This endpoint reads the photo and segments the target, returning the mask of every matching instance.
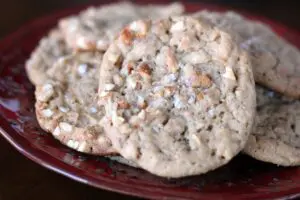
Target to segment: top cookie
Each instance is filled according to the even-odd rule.
[[[183,4],[175,3],[167,5],[150,5],[144,6],[138,5],[128,2],[121,2],[107,5],[104,5],[98,8],[93,7],[86,10],[79,14],[79,16],[72,16],[64,19],[59,22],[59,26],[63,32],[68,45],[75,49],[93,50],[95,49],[102,50],[106,50],[110,43],[118,32],[126,25],[132,21],[142,18],[162,18],[174,15],[178,15],[183,13],[184,9]]]
[[[219,12],[200,11],[192,16],[203,19],[229,31],[237,33],[236,42],[237,40],[240,46],[250,52],[253,65],[253,70],[255,81],[276,91],[294,98],[300,98],[300,51],[294,46],[276,34],[268,25],[258,22],[249,20],[234,12],[218,13]]]
[[[31,55],[29,60],[27,61],[25,66],[27,74],[30,80],[34,85],[38,85],[43,84],[47,81],[49,77],[47,76],[46,71],[53,66],[54,63],[61,57],[66,55],[70,53],[71,51],[67,46],[65,42],[62,34],[59,30],[55,29],[50,32],[48,36],[44,37],[39,43],[39,44],[36,48]]]
[[[198,21],[190,17],[172,17],[168,19],[153,21],[141,20],[133,22],[121,31],[118,37],[110,46],[104,56],[100,71],[99,92],[100,104],[105,106],[106,112],[106,117],[103,123],[107,134],[114,146],[122,156],[154,174],[166,177],[179,177],[200,174],[216,168],[226,163],[244,147],[252,126],[255,110],[255,100],[254,81],[252,75],[252,70],[247,54],[239,49],[232,40],[230,35],[210,25]]]
[[[244,151],[247,154],[259,160],[285,166],[291,166],[300,165],[300,105],[299,101],[292,101],[264,88],[257,86],[257,113],[255,123],[252,134],[250,136]]]

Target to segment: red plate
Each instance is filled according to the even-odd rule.
[[[57,13],[37,20],[23,27],[0,42],[0,132],[15,148],[27,157],[47,168],[80,182],[96,187],[126,194],[155,199],[213,199],[260,199],[300,197],[300,168],[281,168],[273,165],[260,162],[243,155],[236,157],[227,165],[219,169],[204,175],[180,179],[166,179],[157,177],[142,170],[132,168],[101,157],[93,157],[75,152],[65,147],[39,128],[34,113],[34,107],[33,86],[29,83],[24,70],[24,63],[41,37],[56,25],[58,19],[76,12],[84,8],[76,8]],[[258,17],[242,13],[251,19],[263,21],[271,26],[281,35],[296,45],[300,48],[300,33],[275,22]],[[224,11],[224,8],[196,3],[198,4],[187,3],[186,7],[189,12],[201,9]]]

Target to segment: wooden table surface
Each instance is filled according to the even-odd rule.
[[[23,156],[15,150],[5,141],[0,136],[0,200],[52,200],[68,200],[111,199],[138,199],[131,197],[122,195],[93,188],[76,182],[48,170],[34,163]],[[82,0],[8,0],[1,1],[0,12],[0,39],[27,21],[52,12],[59,9],[81,4],[85,4],[92,1]],[[277,1],[241,0],[208,0],[204,2],[223,4],[237,8],[242,8],[261,15],[264,15],[270,18],[296,28],[300,31],[300,7],[296,0]]]

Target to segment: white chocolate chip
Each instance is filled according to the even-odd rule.
[[[66,107],[60,106],[59,109],[60,111],[65,113],[69,112],[70,109]]]
[[[66,61],[68,57],[66,56],[61,56],[63,57],[59,57],[59,60],[58,58],[57,63],[60,63],[58,64],[63,65]]]
[[[110,83],[106,84],[104,86],[105,91],[110,91],[114,89],[115,87],[115,85]]]
[[[138,25],[136,21],[133,21],[129,26],[130,29],[134,31],[138,31],[139,29]]]
[[[68,133],[72,132],[73,126],[72,128],[72,124],[71,126],[70,124],[65,122],[61,122],[60,124],[59,122],[59,126],[62,130],[63,131]]]
[[[140,122],[140,118],[136,115],[135,115],[131,117],[129,123],[133,125],[138,125]]]
[[[42,115],[45,117],[50,117],[54,114],[52,110],[50,109],[46,109],[42,110]]]
[[[193,76],[193,75],[195,72],[192,65],[188,64],[183,67],[184,76],[188,78],[192,76]]]
[[[226,67],[226,70],[224,74],[223,73],[223,77],[230,79],[235,81],[236,79],[235,75],[234,74],[234,73],[230,67]]]
[[[200,146],[201,144],[201,142],[198,137],[194,134],[192,134],[191,137],[193,140],[194,142],[195,140],[196,144]]]
[[[78,150],[80,152],[85,152],[87,144],[86,142],[83,142],[79,145]]]
[[[148,25],[145,21],[139,20],[140,21],[136,21],[132,22],[129,26],[129,30],[130,29],[135,32],[142,36],[143,35],[145,35],[148,29]]]
[[[102,145],[107,143],[107,139],[104,137],[99,136],[97,140],[97,142],[101,145]]]
[[[138,116],[140,119],[145,120],[146,114],[145,110],[141,110],[141,111],[138,115]]]
[[[54,129],[53,134],[55,136],[59,136],[61,132],[60,127],[58,126]]]
[[[79,145],[79,142],[78,141],[74,141],[73,143],[74,149],[77,149]]]
[[[115,111],[113,112],[112,113],[112,121],[114,125],[119,125],[124,124],[122,123],[126,120],[124,118],[117,115],[116,111]]]
[[[97,108],[93,107],[91,107],[90,110],[91,113],[96,113],[98,111]]]
[[[170,32],[172,32],[183,31],[184,29],[184,25],[183,21],[180,21],[172,25],[171,30],[170,28]]]
[[[70,140],[67,142],[67,146],[74,149],[77,149],[79,145],[79,142],[74,140]]]
[[[127,84],[129,88],[134,89],[136,87],[137,83],[137,82],[134,77],[130,76],[127,78]]]
[[[50,84],[45,84],[42,88],[43,91],[46,91],[53,90],[53,86]]]
[[[116,74],[113,76],[113,80],[115,84],[119,86],[123,85],[123,79],[120,75]]]
[[[193,96],[192,94],[188,100],[188,103],[191,104],[193,104],[195,102],[196,98],[196,97],[193,93]]]
[[[215,113],[214,109],[210,109],[209,111],[208,109],[208,115],[211,117],[213,117]]]
[[[124,123],[126,124],[122,124],[119,129],[122,134],[127,134],[131,132],[132,131],[129,125],[130,124]]]
[[[77,70],[80,75],[82,75],[86,74],[88,67],[88,65],[86,64],[81,64],[79,65]]]
[[[106,50],[109,46],[109,42],[106,40],[98,40],[96,45],[98,50]]]
[[[85,37],[81,37],[77,39],[76,43],[79,48],[84,49],[90,49],[91,47],[92,41],[88,41]]]
[[[111,53],[106,56],[108,56],[108,60],[115,64],[119,59],[120,57],[120,55],[116,53]]]
[[[54,93],[54,89],[52,85],[50,84],[44,84],[46,85],[42,86],[41,91],[39,94],[38,96],[37,94],[37,98],[39,101],[43,101],[43,102],[47,101],[51,98]]]
[[[163,78],[162,82],[165,84],[169,84],[175,82],[177,78],[177,74],[173,73],[167,75],[166,74]]]
[[[119,117],[119,115],[116,119],[115,117],[114,124],[118,125],[123,123],[125,120],[123,117]]]
[[[200,50],[196,52],[191,52],[183,56],[182,60],[187,63],[193,64],[194,65],[203,63],[208,62],[210,58],[209,58],[208,54],[204,51],[202,50]]]
[[[99,95],[100,97],[104,97],[108,95],[110,93],[106,91],[102,91]]]
[[[67,143],[67,145],[68,147],[73,148],[73,140],[69,140]]]

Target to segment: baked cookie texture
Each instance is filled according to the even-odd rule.
[[[300,105],[299,101],[286,98],[277,93],[258,86],[256,90],[257,92],[257,114],[255,119],[255,123],[252,134],[250,136],[244,151],[247,154],[259,160],[272,163],[283,166],[294,166],[300,164]]]
[[[110,146],[110,140],[105,138],[101,127],[96,125],[100,117],[103,113],[98,111],[97,104],[94,102],[98,86],[98,69],[100,65],[102,57],[101,51],[96,54],[91,53],[73,53],[82,48],[74,46],[72,42],[76,44],[78,34],[87,39],[95,38],[101,40],[98,45],[103,41],[109,42],[113,38],[112,35],[127,23],[136,18],[143,17],[160,17],[183,12],[183,5],[176,3],[165,6],[140,6],[127,2],[113,4],[99,8],[90,8],[82,12],[79,17],[68,17],[59,22],[60,29],[54,29],[47,36],[42,39],[26,64],[26,70],[29,78],[33,84],[37,86],[36,93],[37,100],[36,105],[36,111],[38,120],[42,128],[50,132],[63,143],[73,148],[86,153],[105,155],[116,152]],[[72,130],[73,134],[66,134],[62,127],[69,127],[68,125],[72,126]],[[44,100],[40,100],[45,95],[51,95]],[[85,50],[95,50],[88,48],[83,48]]]
[[[183,14],[184,10],[184,6],[179,3],[173,3],[165,5],[138,5],[126,1],[124,2],[114,3],[97,7],[92,7],[82,12],[78,15],[65,18],[60,21],[59,26],[64,34],[67,44],[75,49],[92,50],[96,50],[105,51],[118,32],[127,24],[134,20],[146,18],[163,18],[175,15]]]
[[[103,128],[98,123],[104,115],[104,113],[97,104],[97,94],[99,78],[98,79],[99,69],[102,59],[102,54],[95,52],[81,52],[62,57],[48,70],[46,75],[50,78],[45,84],[38,85],[35,92],[36,100],[35,108],[38,121],[40,125],[45,131],[49,132],[57,139],[64,144],[72,148],[81,152],[98,155],[106,155],[117,154],[110,141],[105,135]]]
[[[28,60],[25,65],[25,67],[29,80],[35,85],[39,85],[45,83],[48,79],[49,78],[46,73],[47,70],[55,63],[57,59],[70,53],[71,53],[71,49],[67,47],[62,34],[59,29],[52,29],[54,30],[50,31],[49,35],[42,38],[38,45],[33,52]]]
[[[231,32],[232,35],[235,35],[235,39],[241,47],[249,52],[252,61],[254,78],[256,82],[282,94],[297,99],[300,97],[300,53],[299,49],[278,35],[267,25],[260,22],[250,20],[234,12],[229,11],[224,13],[207,11],[206,10],[193,14],[193,16],[211,23],[227,31]]]
[[[100,70],[99,91],[99,104],[105,107],[105,117],[101,122],[115,149],[125,158],[156,175],[167,177],[181,177],[205,173],[227,163],[239,152],[243,149],[251,131],[256,105],[254,83],[251,64],[247,54],[239,49],[229,34],[211,25],[190,17],[171,17],[163,20],[139,20],[133,22],[123,29],[104,55]]]

